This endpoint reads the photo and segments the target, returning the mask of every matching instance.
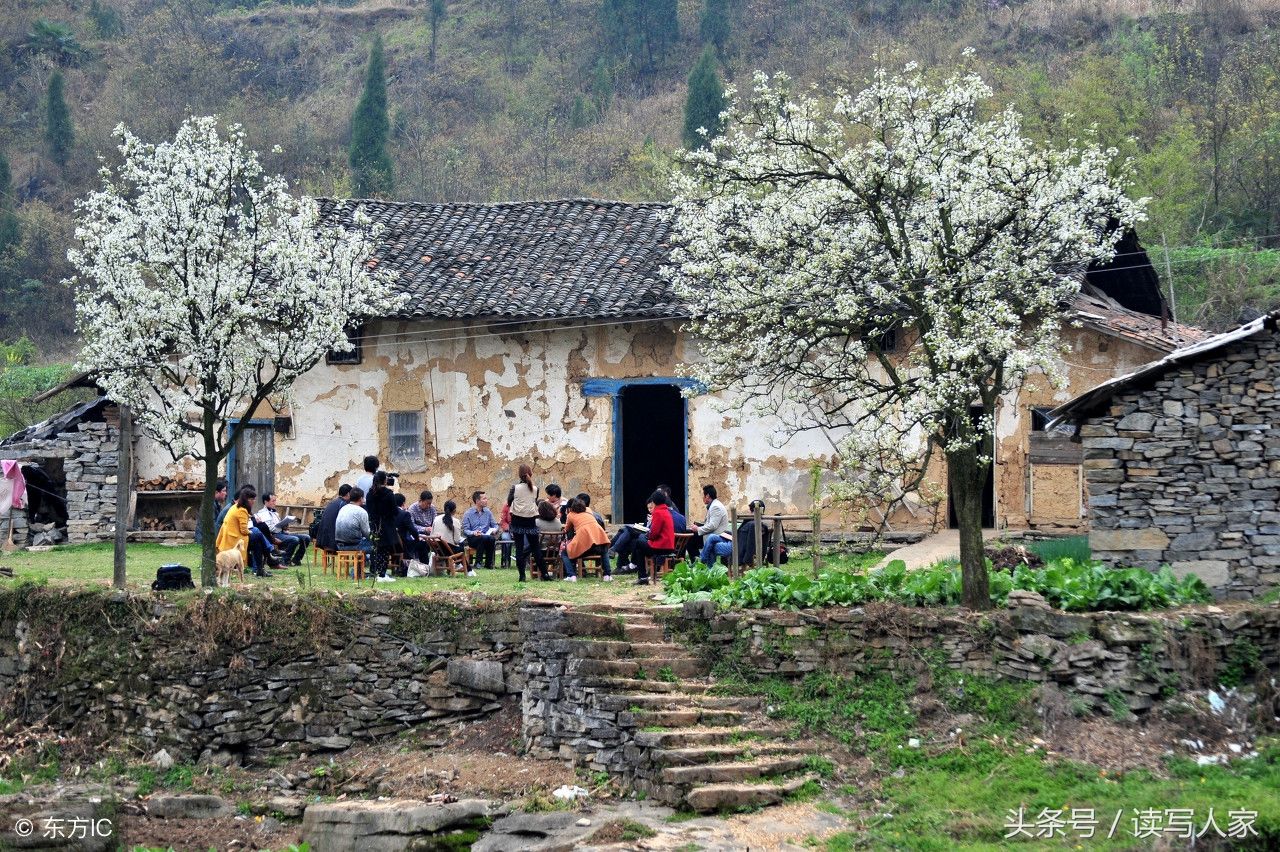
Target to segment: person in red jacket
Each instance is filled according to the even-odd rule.
[[[634,551],[637,562],[642,567],[638,574],[637,585],[646,585],[650,582],[648,573],[644,567],[646,557],[669,556],[675,549],[675,536],[674,523],[669,508],[667,495],[662,491],[657,489],[648,500],[648,508],[651,514],[649,529]]]

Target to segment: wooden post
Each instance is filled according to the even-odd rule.
[[[773,565],[780,568],[781,544],[781,515],[775,515],[773,522],[772,540],[773,546]]]
[[[130,486],[133,480],[131,435],[132,431],[131,414],[129,406],[121,404],[119,410],[118,462],[116,481],[116,502],[113,587],[124,590],[127,584],[126,561],[126,549],[127,531],[130,514]]]
[[[815,579],[818,577],[820,568],[820,520],[821,516],[819,512],[815,512],[812,519],[812,549],[813,575]]]
[[[730,529],[731,551],[730,577],[735,580],[739,575],[739,551],[737,534],[738,526],[738,519],[736,506],[730,507]]]
[[[755,565],[762,566],[765,564],[766,558],[763,552],[763,507],[758,501],[753,509],[754,527]]]

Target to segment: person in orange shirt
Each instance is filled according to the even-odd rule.
[[[609,545],[609,539],[607,534],[581,499],[575,498],[568,503],[565,527],[565,539],[561,553],[564,569],[564,579],[568,582],[576,582],[575,560],[585,555],[597,555],[601,557],[605,581],[613,581],[606,552]]]

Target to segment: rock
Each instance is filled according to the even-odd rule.
[[[1013,609],[1020,607],[1031,607],[1048,610],[1052,608],[1039,593],[1032,591],[1015,589],[1009,593],[1006,603],[1006,608]]]
[[[147,801],[147,810],[150,816],[168,819],[209,819],[232,815],[236,810],[229,804],[218,796],[193,794],[174,796],[159,796]]]
[[[577,815],[569,812],[526,813],[513,814],[495,822],[489,831],[471,847],[472,852],[556,852],[573,849],[587,840],[600,829],[596,826],[580,826]]]
[[[306,803],[301,799],[283,796],[269,798],[267,805],[268,811],[279,814],[286,819],[295,819],[302,816],[306,808]]]
[[[491,660],[449,659],[447,669],[447,679],[448,683],[476,691],[492,693],[500,695],[505,693],[502,663]]]
[[[1163,531],[1157,528],[1136,529],[1092,530],[1089,536],[1089,547],[1095,551],[1156,550],[1164,550],[1168,548],[1169,538]]]
[[[1116,426],[1117,430],[1128,431],[1135,431],[1146,432],[1151,430],[1155,424],[1156,419],[1154,415],[1146,412],[1135,412],[1120,419]]]
[[[151,761],[156,767],[162,770],[167,770],[173,767],[175,762],[166,750],[162,749],[152,756]]]
[[[578,820],[574,825],[581,827],[586,827],[591,825],[591,820],[585,817]]]
[[[589,792],[581,787],[575,786],[563,785],[552,792],[553,797],[563,800],[572,801],[581,798],[585,798],[589,797]]]
[[[1193,574],[1200,578],[1210,588],[1224,588],[1230,585],[1231,578],[1230,571],[1230,563],[1224,560],[1189,560],[1171,563],[1170,567],[1173,572],[1180,580],[1189,574]]]
[[[470,799],[451,803],[435,804],[415,800],[351,801],[312,805],[306,808],[302,828],[302,839],[309,844],[312,852],[348,852],[355,849],[364,852],[404,852],[443,832],[466,826],[505,813],[503,806],[484,800]],[[573,814],[559,814],[572,820]]]

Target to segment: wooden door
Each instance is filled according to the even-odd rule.
[[[274,430],[271,425],[241,424],[237,427],[241,432],[238,446],[236,450],[236,460],[234,474],[234,485],[236,489],[246,485],[253,485],[260,497],[267,492],[274,491]]]

